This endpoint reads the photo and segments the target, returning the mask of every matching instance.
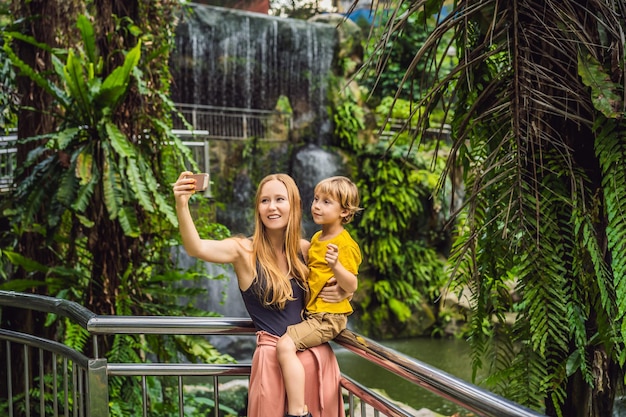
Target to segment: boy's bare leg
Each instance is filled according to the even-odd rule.
[[[295,344],[288,334],[284,334],[277,343],[277,358],[280,365],[287,397],[287,410],[288,414],[296,416],[303,416],[307,414],[307,408],[305,404],[305,370],[300,360],[297,356],[297,350]]]

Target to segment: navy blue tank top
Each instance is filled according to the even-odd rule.
[[[277,307],[264,305],[263,300],[262,291],[265,284],[265,277],[262,272],[262,269],[257,266],[257,276],[249,288],[245,291],[240,290],[244,303],[249,315],[253,322],[257,331],[262,330],[279,337],[285,333],[288,326],[302,321],[302,313],[304,306],[305,293],[303,288],[299,285],[297,279],[291,278],[292,295],[295,300],[287,301],[285,307],[282,311]]]

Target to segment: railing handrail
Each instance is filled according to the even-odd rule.
[[[9,330],[0,328],[0,336],[7,340],[21,343],[25,345],[49,351],[68,358],[84,368],[88,367],[89,358],[61,343],[54,341]]]
[[[407,380],[481,416],[502,417],[538,417],[543,415],[435,368],[415,359],[408,357],[348,330],[344,330],[334,341],[343,347]],[[0,290],[0,305],[10,306],[50,312],[69,317],[81,324],[86,330],[98,334],[132,333],[139,334],[195,334],[254,333],[254,327],[248,318],[159,316],[105,316],[96,314],[74,302],[53,297]],[[133,372],[134,365],[109,364],[120,372]]]
[[[87,325],[90,319],[98,316],[83,306],[75,302],[58,298],[34,294],[11,291],[2,291],[0,293],[0,305],[44,312],[54,313],[61,316],[69,318],[79,324],[87,330]]]
[[[202,104],[180,103],[175,103],[175,107],[178,109],[184,109],[201,110],[213,112],[220,114],[228,114],[230,113],[244,115],[255,115],[262,116],[280,114],[288,115],[290,113],[277,110],[270,110],[250,108],[225,107]]]
[[[200,334],[204,335],[233,334],[254,334],[254,326],[251,320],[247,318],[200,317],[168,316],[94,316],[87,321],[86,330],[94,334]]]

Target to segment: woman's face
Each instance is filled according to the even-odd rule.
[[[286,186],[281,182],[277,180],[270,180],[261,187],[258,211],[262,222],[267,229],[276,230],[285,229],[289,221],[290,209],[290,205]]]

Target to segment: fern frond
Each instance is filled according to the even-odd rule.
[[[140,235],[139,222],[137,218],[135,210],[133,208],[125,206],[120,209],[117,214],[117,218],[125,234],[130,237],[139,237]]]
[[[137,336],[133,335],[117,334],[113,338],[113,342],[111,348],[107,353],[107,358],[110,362],[119,363],[140,363],[144,361],[138,354],[142,349],[142,344],[137,340]]]
[[[4,41],[2,47],[4,52],[14,66],[19,69],[21,73],[32,80],[41,88],[49,93],[53,96],[61,101],[66,101],[64,95],[57,88],[53,88],[54,84],[36,71],[20,58],[11,47],[12,39],[18,39],[32,44],[38,47],[46,50],[50,50],[49,46],[38,42],[31,36],[27,36],[17,32],[4,32],[3,35]]]
[[[83,68],[84,64],[81,58],[75,54],[72,50],[69,50],[66,64],[62,72],[63,79],[69,94],[74,100],[73,110],[79,112],[82,120],[88,121],[90,125],[94,125],[91,117],[93,114],[91,110],[92,106],[92,101],[89,95],[89,88],[88,90]]]
[[[76,350],[80,352],[84,352],[84,349],[91,336],[88,331],[78,324],[73,323],[68,319],[64,319],[63,324],[65,328],[64,337],[64,343],[71,348]]]
[[[103,147],[103,152],[105,156],[105,162],[102,175],[102,183],[105,205],[110,219],[116,219],[123,203],[123,199],[120,190],[120,174],[115,161],[110,156],[110,148],[106,147]]]
[[[178,220],[175,211],[169,202],[165,198],[162,192],[159,188],[159,184],[150,167],[141,157],[140,159],[141,165],[145,167],[143,176],[143,180],[153,199],[160,212],[165,215],[165,216],[172,225],[176,227],[178,226]]]
[[[135,159],[137,155],[132,145],[128,139],[119,129],[116,125],[111,122],[105,122],[104,129],[109,140],[113,148],[119,157],[129,159]]]
[[[138,201],[143,209],[150,213],[154,212],[154,207],[144,181],[144,178],[151,176],[151,171],[141,158],[140,158],[130,160],[126,167],[126,179],[131,189],[134,193],[134,197],[132,201]]]
[[[154,196],[156,204],[160,211],[165,215],[167,219],[173,227],[178,227],[178,219],[175,211],[169,203],[161,193],[155,193]]]
[[[597,138],[595,142],[595,150],[602,172],[602,188],[606,213],[607,224],[606,229],[606,237],[608,245],[610,263],[616,296],[617,315],[616,319],[621,325],[621,332],[622,338],[626,338],[626,258],[624,254],[626,250],[626,170],[623,163],[626,157],[626,135],[623,129],[618,126],[619,122],[613,119],[600,118],[596,124],[597,132]],[[626,361],[626,357],[622,354],[620,361],[623,365]]]
[[[76,194],[76,197],[72,204],[72,208],[78,213],[84,213],[89,204],[90,204],[94,189],[97,183],[97,177],[92,177],[91,181],[86,184],[81,186]]]
[[[151,119],[151,122],[165,133],[168,146],[163,149],[163,153],[169,156],[173,156],[175,158],[174,165],[181,167],[189,167],[191,171],[197,172],[199,170],[194,157],[189,147],[185,145],[181,139],[172,133],[170,127],[165,124],[162,120],[156,119]],[[194,127],[188,126],[191,131]],[[180,172],[180,168],[175,173],[177,174]]]
[[[223,355],[203,337],[182,335],[174,335],[174,341],[177,348],[177,351],[183,353],[188,360],[194,363],[215,363],[219,364],[236,363],[236,361],[229,355]]]

